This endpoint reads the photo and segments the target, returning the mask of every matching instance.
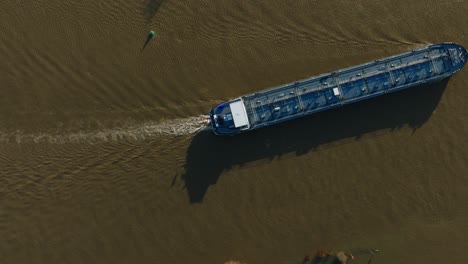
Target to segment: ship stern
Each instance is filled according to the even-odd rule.
[[[242,99],[238,98],[224,103],[217,106],[212,109],[209,114],[211,126],[213,131],[216,135],[234,135],[239,133],[250,128],[249,120],[246,111],[244,103]]]

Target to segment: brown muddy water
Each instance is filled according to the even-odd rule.
[[[468,69],[464,69],[448,80],[408,90],[235,137],[221,138],[206,132],[196,133],[203,115],[218,103],[236,96],[406,51],[432,43],[451,41],[468,46],[468,3],[463,0],[324,1],[138,0],[133,1],[3,0],[0,6],[0,263],[224,263],[232,259],[246,263],[300,263],[304,255],[321,248],[354,251],[357,263],[369,263],[368,248],[381,250],[370,261],[375,264],[394,263],[466,263],[468,244]],[[154,30],[157,35],[144,46],[149,30]]]

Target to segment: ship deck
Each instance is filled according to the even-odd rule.
[[[249,121],[251,128],[256,128],[276,123],[352,102],[415,85],[419,82],[431,81],[438,78],[444,78],[453,73],[450,55],[445,48],[430,48],[410,52],[331,73],[296,82],[243,97]]]
[[[266,126],[359,101],[387,93],[446,78],[461,69],[467,61],[467,51],[462,46],[452,43],[441,43],[363,64],[333,72],[324,74],[244,96],[234,99],[217,106],[210,111],[210,115],[213,131],[220,135],[233,135],[245,130],[250,130]]]

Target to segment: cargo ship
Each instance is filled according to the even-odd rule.
[[[461,69],[467,61],[467,52],[465,48],[455,43],[440,43],[363,64],[316,76],[236,98],[223,103],[211,109],[207,121],[216,135],[233,135],[283,122],[326,110],[368,99],[374,97],[447,78]]]

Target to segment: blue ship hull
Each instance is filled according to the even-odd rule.
[[[459,71],[467,61],[467,52],[465,48],[457,44],[451,43],[441,43],[356,66],[302,80],[252,94],[247,95],[228,101],[213,108],[210,112],[210,122],[215,135],[233,135],[267,126],[330,109],[419,85],[444,79]]]

